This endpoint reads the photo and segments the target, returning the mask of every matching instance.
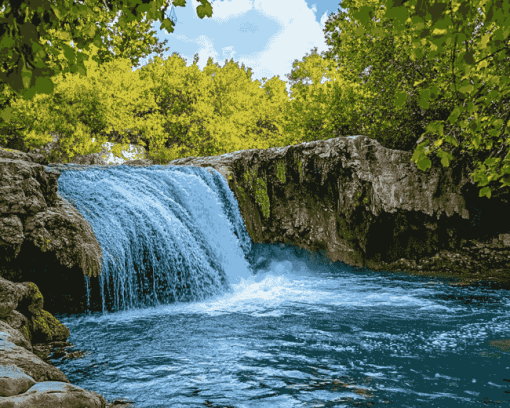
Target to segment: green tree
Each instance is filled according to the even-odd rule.
[[[432,120],[448,117],[452,102],[443,97],[427,109],[422,108],[419,103],[419,91],[427,83],[436,82],[440,72],[448,69],[446,53],[430,61],[424,57],[414,62],[402,49],[401,45],[408,41],[405,35],[393,33],[391,25],[387,21],[383,24],[385,36],[373,36],[366,32],[361,33],[359,24],[351,15],[358,9],[352,5],[348,12],[341,12],[336,15],[331,15],[324,30],[330,50],[323,54],[325,58],[332,58],[347,70],[349,79],[360,84],[362,88],[369,89],[375,98],[366,99],[363,106],[363,113],[359,119],[362,133],[379,141],[383,146],[394,149],[413,150],[418,139]],[[400,105],[395,104],[398,94],[402,99],[404,92],[406,96],[405,104]],[[380,7],[380,1],[370,1],[374,8]],[[366,5],[366,2],[357,3]],[[337,29],[341,30],[339,35]]]
[[[197,55],[192,66],[186,67],[184,60],[175,54],[164,62],[157,57],[141,69],[141,78],[148,78],[152,84],[159,84],[153,91],[162,115],[167,122],[164,126],[167,133],[165,144],[166,153],[161,150],[159,160],[164,161],[187,155],[205,156],[226,153],[232,151],[253,148],[265,148],[283,144],[280,132],[260,125],[265,121],[275,124],[281,121],[275,116],[282,111],[281,107],[285,100],[285,83],[277,78],[271,78],[261,89],[259,81],[251,81],[251,68],[246,71],[231,60],[221,67],[210,58],[201,72],[197,65]],[[155,157],[155,153],[149,152],[149,156]]]
[[[56,89],[53,95],[36,95],[31,101],[20,98],[11,104],[12,112],[11,124],[16,125],[28,146],[39,146],[52,140],[51,133],[62,135],[57,144],[52,161],[66,162],[78,155],[99,152],[104,141],[112,141],[117,144],[112,151],[116,157],[122,157],[121,151],[129,143],[146,148],[146,156],[159,164],[187,155],[205,156],[252,148],[265,148],[284,145],[284,140],[278,126],[281,121],[279,116],[288,97],[285,91],[285,83],[277,78],[271,78],[261,89],[259,81],[251,81],[251,70],[240,69],[232,60],[221,67],[210,58],[203,72],[199,70],[197,57],[192,66],[186,68],[186,62],[175,53],[165,61],[157,57],[139,70],[132,72],[129,58],[117,58],[99,65],[92,59],[85,62],[89,75],[83,77],[76,73],[65,76],[61,73],[55,77]],[[276,128],[266,129],[259,125],[261,119],[267,119]],[[93,57],[95,49],[91,44]]]
[[[165,0],[126,0],[116,1],[110,0],[105,3],[95,0],[85,0],[84,4],[75,1],[71,2],[60,0],[33,0],[25,2],[15,2],[11,1],[5,2],[5,8],[0,14],[0,61],[2,68],[0,72],[0,80],[25,99],[31,99],[37,94],[52,94],[54,89],[52,78],[59,73],[78,73],[83,76],[88,75],[83,61],[89,60],[90,45],[94,44],[97,49],[108,52],[106,40],[102,38],[106,25],[105,13],[111,16],[121,10],[118,25],[122,30],[129,29],[128,24],[132,22],[136,24],[142,20],[145,12],[148,20],[161,20],[161,28],[173,33],[174,24],[169,18],[165,18],[165,12],[168,7]],[[206,0],[200,0],[201,5],[196,8],[200,18],[213,16],[211,4]],[[45,58],[50,53],[56,57],[63,56],[64,65],[51,65]],[[4,121],[8,121],[11,113],[10,107],[5,107],[0,114]],[[181,7],[186,5],[185,0],[172,0],[172,4]],[[93,58],[97,62],[101,62],[101,54],[96,53]],[[72,40],[76,47],[69,45]],[[97,21],[100,25],[100,30],[96,25]],[[41,39],[50,41],[42,43]]]
[[[139,79],[139,71],[132,72],[130,59],[118,58],[100,65],[91,59],[85,62],[89,75],[83,77],[77,73],[66,77],[62,73],[53,78],[56,84],[55,92],[51,95],[37,95],[29,100],[19,98],[11,104],[12,114],[11,123],[16,126],[27,146],[32,147],[40,146],[52,141],[51,133],[60,135],[57,146],[52,153],[51,161],[66,162],[78,155],[100,152],[104,142],[113,140],[119,144],[112,149],[115,156],[122,157],[121,152],[125,145],[130,129],[150,134],[155,143],[164,136],[160,117],[154,114],[143,120],[133,115],[133,110],[146,110],[156,107],[148,91],[150,84]],[[95,46],[91,45],[92,56]]]
[[[155,52],[161,57],[169,48],[163,48],[167,41],[160,43],[157,37],[153,37],[156,31],[149,31],[154,20],[143,21],[138,24],[131,22],[127,23],[125,28],[121,31],[118,18],[114,23],[107,21],[112,21],[115,17],[113,13],[102,13],[101,21],[107,23],[107,27],[102,30],[102,36],[107,41],[108,47],[107,51],[100,49],[97,54],[99,56],[101,63],[111,61],[115,58],[128,58],[131,62],[132,66],[139,67],[139,60]],[[27,149],[18,128],[12,124],[4,125],[1,130],[0,142],[7,146],[21,150],[26,151]],[[0,94],[0,111],[10,106],[13,101],[18,99],[18,95],[5,83],[0,83],[0,87],[3,91]],[[58,58],[49,53],[44,58],[45,63],[52,67],[57,63],[60,67],[64,63],[65,57],[59,54]],[[112,143],[114,138],[118,139],[120,135],[112,133],[108,133]],[[41,38],[41,44],[45,44],[47,40]],[[67,30],[69,29],[69,24],[62,27]],[[56,30],[50,30],[53,36]]]
[[[446,50],[450,52],[450,68],[447,73],[441,72],[436,83],[429,83],[420,90],[420,106],[426,109],[442,96],[438,84],[448,87],[442,89],[455,105],[446,119],[434,120],[428,125],[413,154],[413,160],[421,170],[425,170],[431,167],[430,155],[439,157],[443,166],[448,166],[451,160],[462,155],[471,157],[476,168],[471,175],[481,188],[480,195],[490,197],[492,192],[510,186],[510,150],[508,140],[508,129],[510,125],[510,113],[507,97],[510,91],[509,37],[510,33],[510,21],[506,18],[510,11],[510,0],[452,0],[448,1],[396,0],[382,0],[383,13],[378,18],[381,23],[390,22],[394,33],[405,33],[409,39],[408,44],[402,44],[402,50],[416,60],[425,56],[429,62]],[[369,5],[358,7],[352,16],[360,23],[360,34],[365,31],[385,37],[384,30],[372,21],[377,10]],[[356,0],[345,0],[341,5],[345,8],[356,7]],[[405,103],[407,97],[398,93],[396,101],[397,105]],[[448,127],[448,122],[460,128],[462,132],[456,133]],[[501,186],[495,185],[498,179]]]
[[[285,106],[283,114],[283,132],[286,136],[288,144],[325,139],[345,135],[360,133],[361,113],[367,99],[371,98],[371,94],[367,91],[348,79],[344,68],[340,66],[333,60],[322,58],[314,48],[311,55],[306,55],[302,61],[294,60],[292,72],[287,76],[291,83],[292,99]],[[328,80],[324,83],[320,82],[324,77]]]

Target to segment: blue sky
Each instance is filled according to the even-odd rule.
[[[213,18],[199,19],[195,9],[200,3],[195,0],[187,0],[185,7],[176,7],[165,11],[168,17],[174,14],[178,18],[172,35],[161,29],[159,21],[153,22],[153,28],[156,32],[155,36],[161,41],[169,40],[165,47],[171,47],[163,56],[170,57],[174,51],[187,60],[188,67],[192,64],[195,53],[199,55],[198,67],[202,70],[210,57],[222,67],[226,58],[252,68],[252,80],[268,79],[279,75],[280,79],[287,82],[286,74],[290,73],[294,59],[300,60],[316,46],[319,53],[328,49],[323,32],[325,23],[329,15],[338,12],[340,0],[215,0],[211,2],[213,9]],[[140,61],[141,65],[147,64],[153,55]],[[286,88],[290,96],[290,84]]]

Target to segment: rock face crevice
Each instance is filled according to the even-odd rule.
[[[96,277],[100,274],[102,250],[89,224],[74,206],[58,195],[58,183],[59,171],[47,172],[46,167],[47,163],[41,155],[31,154],[0,148],[0,276],[13,281],[30,280],[40,287],[48,301],[48,307],[51,312],[57,312],[63,303],[58,301],[65,297],[73,298],[80,306],[76,306],[73,310],[84,309],[86,292],[84,285],[84,274]],[[69,288],[69,294],[61,294],[63,287]]]

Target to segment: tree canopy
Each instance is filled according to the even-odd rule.
[[[86,0],[82,3],[72,0],[39,0],[17,1],[10,0],[2,3],[5,8],[0,15],[0,81],[8,86],[18,95],[28,100],[33,98],[36,94],[52,94],[55,88],[52,78],[59,73],[78,73],[83,76],[88,75],[84,62],[89,59],[90,47],[93,43],[98,50],[92,58],[97,62],[105,62],[112,53],[108,48],[107,38],[102,38],[107,30],[106,23],[120,11],[118,27],[130,34],[146,15],[149,21],[160,20],[162,29],[172,34],[175,24],[170,18],[166,18],[165,13],[169,5],[166,0],[108,0],[104,2],[97,0]],[[212,5],[206,0],[199,0],[201,4],[196,8],[199,18],[212,17]],[[137,44],[131,44],[129,51],[123,42],[115,44],[117,49],[136,58],[140,50],[136,48]],[[0,113],[4,121],[8,121],[12,110],[7,106]],[[182,7],[186,5],[186,0],[171,0],[174,6]],[[52,54],[60,63],[55,64],[48,61],[48,54]],[[76,47],[69,45],[72,40]],[[132,38],[126,35],[126,39]]]

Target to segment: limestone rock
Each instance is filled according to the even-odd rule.
[[[43,297],[37,286],[31,282],[25,282],[21,283],[16,283],[18,287],[22,288],[22,297],[18,303],[17,310],[26,316],[36,314],[42,311],[44,303]]]
[[[130,160],[126,161],[121,165],[127,165],[139,167],[148,167],[153,165],[153,161],[148,159],[138,159],[134,160]]]
[[[479,200],[477,188],[471,177],[468,164],[459,158],[447,169],[437,163],[424,173],[411,161],[412,153],[384,148],[375,140],[360,135],[335,138],[264,150],[252,149],[211,157],[192,157],[171,161],[167,165],[188,165],[214,168],[223,175],[237,198],[242,216],[250,236],[255,243],[286,243],[312,250],[324,250],[330,259],[341,261],[354,266],[385,266],[402,258],[415,260],[433,255],[441,250],[454,251],[462,246],[466,239],[476,238],[472,209],[486,204]],[[492,198],[490,213],[506,213],[510,197]],[[493,223],[490,228],[475,230],[487,235],[510,231],[510,222]]]
[[[25,240],[30,241],[44,252],[53,251],[61,264],[69,268],[79,264],[84,273],[98,274],[101,269],[101,248],[94,234],[90,225],[74,206],[62,199],[61,206],[48,208],[32,216],[26,218],[24,225]]]
[[[46,167],[32,161],[35,156],[18,151],[0,148],[0,259],[4,258],[8,262],[13,261],[19,254],[24,244],[30,242],[43,252],[52,251],[62,264],[68,267],[78,265],[84,273],[90,273],[97,275],[100,271],[102,254],[100,246],[89,224],[74,206],[58,195],[58,178],[61,173],[57,170],[46,171]]]
[[[19,330],[13,328],[8,324],[0,319],[0,339],[11,342],[18,346],[26,349],[31,352],[33,352],[33,348],[30,342],[23,336]]]
[[[66,376],[57,368],[45,362],[24,348],[20,347],[9,341],[1,339],[0,342],[0,365],[6,366],[13,365],[18,367],[27,375],[33,378],[36,382],[47,381],[56,381],[69,382]]]
[[[26,374],[20,369],[16,366],[12,365],[8,365],[6,366],[0,366],[0,397],[7,397],[23,393],[29,389],[36,384],[35,380],[31,377]]]
[[[10,215],[0,217],[0,245],[11,247],[14,258],[19,254],[22,244],[25,238],[23,231],[23,226],[21,220],[15,215],[12,214]]]
[[[29,339],[31,338],[29,325],[28,320],[24,315],[17,311],[13,310],[10,315],[6,316],[3,320],[5,322],[12,328],[17,330],[24,336],[26,340],[30,341]]]
[[[22,394],[0,399],[0,408],[28,408],[32,407],[45,408],[53,408],[57,407],[62,408],[105,408],[106,404],[104,397],[92,391],[88,391],[75,385],[54,381],[36,383],[29,390]]]
[[[13,310],[17,309],[18,303],[22,298],[25,290],[23,287],[20,287],[14,283],[4,279],[0,277],[0,317],[1,319],[5,318],[11,314]]]
[[[93,153],[87,155],[77,156],[72,159],[71,162],[72,163],[87,165],[106,165],[107,163],[105,159],[102,155],[101,153]]]
[[[13,283],[0,277],[0,309],[3,313],[0,317],[12,327],[20,331],[26,340],[38,343],[43,343],[55,341],[66,341],[70,334],[69,329],[55,318],[49,313],[43,309],[43,297],[37,286],[33,282]]]

